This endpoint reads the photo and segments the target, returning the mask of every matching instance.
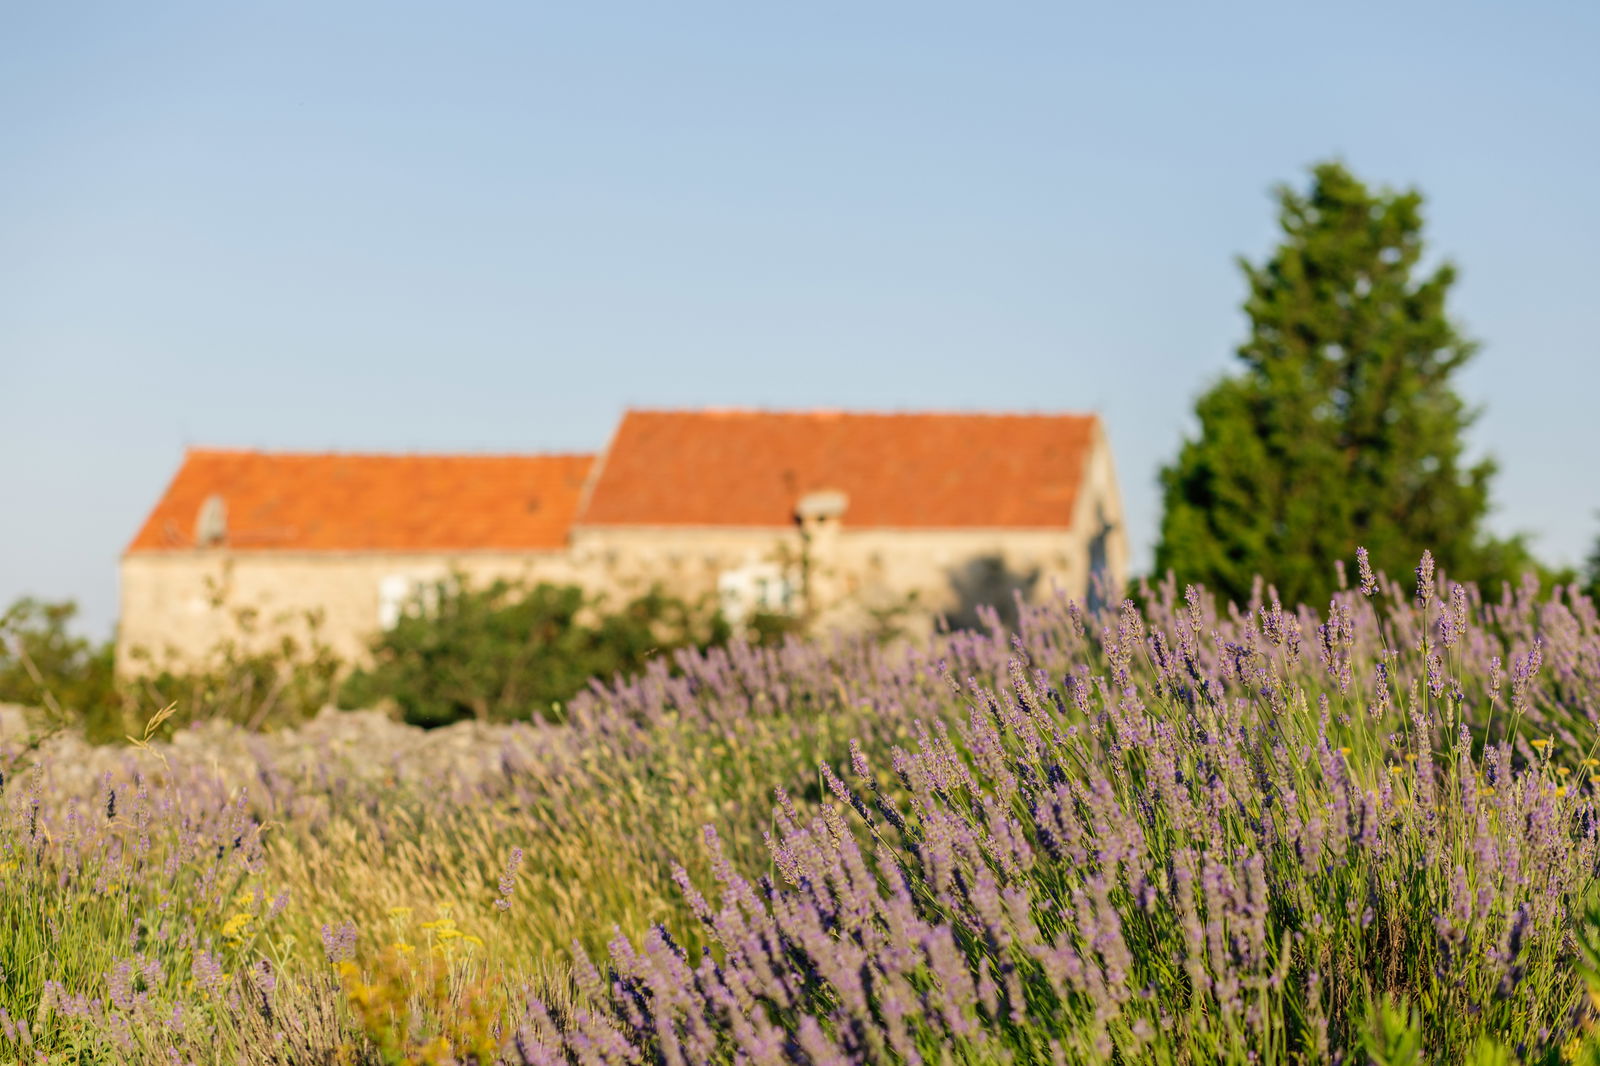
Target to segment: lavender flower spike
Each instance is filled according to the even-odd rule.
[[[1370,598],[1377,594],[1378,588],[1375,576],[1371,566],[1368,550],[1364,547],[1358,547],[1356,551],[1359,585],[1359,590],[1364,597]]]

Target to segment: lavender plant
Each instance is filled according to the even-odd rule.
[[[780,793],[771,876],[740,873],[707,833],[720,897],[713,905],[686,874],[677,879],[713,947],[695,959],[663,928],[613,942],[603,970],[579,953],[580,1008],[554,1012],[535,999],[516,1045],[524,1062],[1318,1062],[1372,1054],[1453,1062],[1501,1048],[1532,1057],[1582,1038],[1589,1020],[1569,938],[1574,915],[1590,900],[1597,859],[1595,792],[1593,741],[1574,751],[1571,734],[1589,707],[1537,701],[1544,637],[1503,623],[1529,621],[1508,596],[1498,617],[1501,641],[1526,641],[1507,678],[1474,676],[1457,650],[1475,634],[1472,593],[1458,585],[1439,601],[1431,559],[1423,557],[1414,604],[1371,610],[1380,582],[1363,567],[1361,592],[1336,597],[1323,621],[1258,603],[1222,623],[1196,589],[1143,617],[1128,604],[1101,641],[1105,673],[1080,665],[1059,676],[1038,667],[1020,638],[1001,684],[950,680],[969,717],[958,729],[928,728],[880,765],[854,750],[849,781],[822,767],[833,802],[807,819]],[[1540,613],[1540,623],[1593,644],[1592,606],[1582,615]]]
[[[1593,603],[1567,589],[1542,599],[1531,586],[1484,593],[1423,567],[1397,583],[1357,560],[1355,582],[1322,610],[1283,607],[1266,583],[1238,607],[1168,583],[1143,590],[1143,603],[1088,612],[1062,600],[1019,606],[1016,626],[942,635],[926,647],[894,650],[850,641],[688,651],[636,678],[592,686],[560,726],[463,724],[425,734],[367,715],[330,716],[266,737],[211,721],[135,750],[92,748],[64,738],[10,752],[0,822],[0,1058],[120,1062],[946,1062],[1587,1062],[1600,965],[1594,894],[1600,634]]]

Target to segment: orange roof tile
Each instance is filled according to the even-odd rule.
[[[390,551],[558,549],[563,546],[594,459],[587,455],[473,456],[306,454],[190,449],[178,473],[128,548],[129,553],[195,548],[199,511],[209,496],[221,496],[226,512],[225,546],[233,550]]]
[[[824,412],[718,411],[629,411],[599,463],[595,483],[576,525],[619,525],[776,527],[790,525],[800,496],[819,490],[842,490],[849,498],[842,521],[845,528],[1066,528],[1095,436],[1095,415],[887,414]]]

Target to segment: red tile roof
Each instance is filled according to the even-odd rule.
[[[605,525],[777,527],[791,524],[799,497],[813,491],[838,490],[847,494],[844,528],[1064,528],[1070,525],[1077,493],[1097,431],[1093,415],[885,414],[824,412],[782,413],[751,411],[629,411],[599,464],[595,483],[577,525]]]
[[[128,548],[129,553],[195,548],[199,510],[210,496],[221,496],[227,512],[225,546],[233,550],[392,551],[557,549],[564,545],[594,457],[583,455],[475,456],[296,454],[197,449],[188,451],[180,470]]]

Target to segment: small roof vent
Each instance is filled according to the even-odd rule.
[[[214,494],[207,497],[198,510],[195,529],[195,540],[199,547],[218,547],[225,541],[227,532],[227,515],[225,499],[219,494]]]

